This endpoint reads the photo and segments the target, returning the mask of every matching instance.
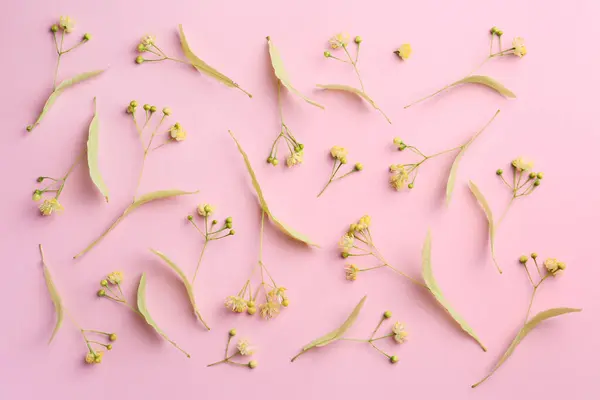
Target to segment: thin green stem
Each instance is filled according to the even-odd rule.
[[[356,63],[352,58],[347,49],[346,45],[342,45],[342,47],[344,50],[354,69],[359,81],[361,88],[361,89],[364,93],[364,85],[359,71]]]
[[[335,169],[327,183],[319,193],[317,196],[317,198],[321,196],[327,188],[333,181],[335,176],[343,164],[342,163],[338,163],[340,164]]]

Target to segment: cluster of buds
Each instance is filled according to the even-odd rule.
[[[117,335],[114,333],[110,333],[93,330],[83,330],[82,328],[81,332],[86,343],[88,351],[84,359],[86,364],[100,364],[103,360],[104,350],[97,350],[100,348],[110,351],[113,347],[112,342],[117,341]],[[103,337],[105,339],[106,343],[94,340],[90,340],[87,335],[92,334]]]
[[[226,364],[238,366],[243,366],[251,369],[255,369],[258,365],[258,362],[255,360],[251,360],[245,363],[236,362],[231,360],[237,357],[244,357],[254,355],[256,349],[248,340],[244,339],[238,340],[236,345],[231,355],[229,350],[233,337],[237,335],[236,329],[231,329],[228,333],[228,339],[225,351],[225,358],[217,362],[207,365],[209,367],[221,364]]]

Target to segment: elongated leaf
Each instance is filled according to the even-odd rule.
[[[511,91],[500,83],[492,78],[488,76],[476,75],[472,75],[462,79],[451,84],[450,87],[452,87],[468,83],[484,85],[494,90],[498,93],[508,98],[516,98],[516,95]]]
[[[96,70],[93,71],[82,73],[61,82],[50,95],[37,119],[33,125],[34,127],[40,124],[42,120],[56,101],[61,94],[68,88],[81,82],[92,78],[97,76],[104,72],[104,70]]]
[[[191,284],[181,269],[171,260],[163,253],[157,250],[150,249],[152,253],[153,253],[159,257],[174,271],[175,271],[183,282],[185,287],[191,304],[193,309],[196,316],[203,324],[207,330],[211,330],[209,327],[203,319],[200,313],[196,302],[194,293],[193,288]]]
[[[480,381],[472,386],[474,388],[484,382],[512,355],[516,348],[525,337],[536,327],[542,322],[548,319],[556,317],[565,314],[579,312],[583,310],[579,308],[553,308],[540,312],[530,319],[518,333],[507,350],[499,360],[490,373]]]
[[[175,342],[171,340],[157,324],[152,317],[147,308],[146,301],[146,277],[144,272],[140,279],[137,295],[137,304],[139,312],[147,323],[149,325],[162,337],[183,353],[189,358],[192,357],[188,353],[179,347]]]
[[[109,192],[100,172],[98,163],[99,131],[99,127],[98,116],[96,106],[96,98],[94,98],[94,115],[90,124],[87,145],[87,154],[90,177],[95,185],[105,198],[107,203],[109,200]]]
[[[450,203],[455,185],[456,178],[459,164],[464,154],[468,148],[483,131],[488,127],[498,114],[499,114],[500,110],[497,110],[491,120],[481,129],[466,143],[462,146],[453,163],[450,172],[447,183],[446,190],[446,206]]]
[[[295,94],[300,97],[308,103],[317,107],[324,109],[324,106],[310,99],[305,96],[300,92],[292,85],[288,74],[284,66],[282,59],[278,50],[273,43],[269,37],[267,37],[268,44],[270,57],[273,69],[276,76],[283,85],[291,92]]]
[[[54,338],[59,330],[61,328],[64,316],[64,309],[60,295],[55,285],[51,275],[50,271],[45,262],[45,260],[42,246],[40,243],[39,247],[40,253],[42,258],[43,270],[45,281],[47,287],[56,312],[56,323],[48,343],[51,343]]]
[[[326,85],[318,84],[317,87],[325,90],[344,91],[355,95],[361,98],[366,101],[374,108],[380,112],[386,119],[390,124],[392,123],[385,113],[380,109],[371,97],[367,95],[364,91],[350,86],[337,84],[328,84]]]
[[[117,218],[109,228],[83,250],[72,258],[75,259],[81,257],[93,248],[109,233],[118,226],[123,219],[132,212],[141,206],[152,201],[165,199],[173,197],[198,193],[198,191],[191,192],[174,189],[169,190],[162,190],[148,193],[138,197],[136,201],[126,208],[122,215]]]
[[[434,277],[432,268],[431,257],[431,235],[428,231],[422,251],[422,270],[423,278],[427,287],[436,299],[465,332],[473,338],[481,347],[485,351],[487,351],[486,347],[482,343],[473,330],[468,324],[464,318],[455,311],[443,294]]]
[[[496,231],[494,219],[492,211],[487,201],[480,190],[474,182],[470,181],[469,184],[470,189],[473,194],[482,208],[488,220],[489,236],[492,257],[493,261],[497,268],[500,274],[502,272],[496,260],[495,253],[495,237]]]
[[[243,158],[247,169],[252,181],[252,184],[256,192],[261,208],[269,217],[275,225],[277,227],[284,233],[290,237],[311,246],[319,247],[310,240],[307,236],[296,231],[281,221],[272,214],[267,204],[263,193],[249,159],[247,155],[234,135],[230,130],[229,133],[235,142],[239,151]]]
[[[194,54],[190,47],[185,35],[181,24],[179,24],[179,31],[181,47],[186,57],[198,71],[202,72],[229,87],[237,88],[247,94],[251,98],[251,94],[247,92],[231,79],[206,63]]]

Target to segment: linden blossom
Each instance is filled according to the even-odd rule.
[[[258,366],[258,362],[255,360],[251,360],[246,363],[242,363],[231,360],[236,357],[241,356],[251,356],[256,352],[256,348],[250,344],[250,342],[246,339],[242,339],[238,340],[233,353],[229,355],[229,350],[231,343],[233,337],[237,335],[237,329],[231,329],[228,333],[228,339],[225,350],[225,358],[219,361],[206,365],[209,367],[221,364],[227,364],[237,366],[242,366],[254,369]]]
[[[348,172],[340,176],[336,177],[336,176],[340,169],[343,165],[347,164],[347,159],[348,151],[344,148],[339,146],[335,146],[331,148],[330,153],[334,161],[332,171],[328,181],[326,184],[317,196],[317,198],[321,196],[332,182],[340,180],[355,172],[363,171],[363,163],[356,163],[352,169]]]

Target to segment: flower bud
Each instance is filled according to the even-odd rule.
[[[536,187],[540,185],[541,183],[542,182],[538,179],[536,179],[534,183],[534,187],[535,185]]]
[[[82,40],[84,41],[88,41],[91,40],[91,36],[92,37],[90,33],[85,33],[83,36]]]
[[[236,329],[231,329],[229,332],[229,336],[234,337],[232,336],[236,336],[237,332]]]
[[[157,107],[155,106],[151,106],[150,108],[150,112],[153,113],[157,111]]]
[[[250,299],[247,303],[247,306],[250,307],[255,307],[255,301],[251,300]]]
[[[304,144],[300,143],[298,143],[298,148],[299,146],[300,150],[303,150],[304,148]]]
[[[496,174],[500,176],[501,175],[503,174],[503,170],[502,169],[498,169],[496,172]]]
[[[534,172],[532,172],[529,174],[529,178],[532,179],[536,178],[537,176],[538,175]]]
[[[149,104],[145,104],[144,103],[143,108],[145,111],[149,111],[151,107]]]
[[[535,260],[538,256],[538,254],[534,252],[535,253],[531,253],[531,258]]]
[[[225,220],[225,221],[227,224],[231,224],[232,222],[232,217],[227,217]]]
[[[27,131],[30,132],[33,130],[33,125],[28,125],[26,128]]]
[[[138,52],[145,52],[146,50],[146,46],[143,44],[139,44],[137,48]]]
[[[235,233],[235,230],[231,229],[229,232],[229,235],[235,235],[236,231]]]
[[[503,35],[503,31],[499,29],[496,30],[496,35],[500,37],[501,36]]]
[[[232,227],[232,223],[227,223],[226,221],[225,226],[227,229],[231,229]]]
[[[496,26],[494,26],[490,29],[490,33],[493,35],[497,33],[498,29]]]
[[[132,108],[136,108],[138,105],[138,104],[136,100],[132,100],[132,102],[131,100],[129,104]]]
[[[397,363],[399,360],[397,356],[395,355],[394,355],[390,357],[390,362],[393,364]]]
[[[362,38],[361,36],[357,36],[354,38],[354,42],[357,44],[360,44],[362,42]]]
[[[272,157],[268,157],[266,161],[268,162],[266,163],[272,164],[273,160],[273,159]]]
[[[413,189],[414,187],[414,183],[410,183],[406,186],[410,189]]]
[[[97,294],[98,297],[104,297],[106,294],[105,290],[102,289],[98,291]]]
[[[114,342],[115,341],[117,340],[117,334],[115,333],[111,333],[108,337],[110,341]]]
[[[254,369],[258,366],[258,362],[255,360],[251,360],[250,362],[249,360],[248,366],[250,369]]]
[[[188,215],[187,217],[188,221],[192,221],[193,220],[193,216],[192,215]]]
[[[105,278],[104,280],[101,280],[100,285],[104,287],[107,287],[108,286],[108,282]]]
[[[135,61],[137,64],[141,64],[145,61],[143,57],[141,56],[137,56],[135,60]]]
[[[354,168],[356,171],[360,171],[363,170],[363,164],[361,163],[356,163],[354,167]]]
[[[162,111],[164,115],[169,116],[171,115],[171,109],[167,107],[164,107]]]
[[[383,315],[384,318],[387,319],[391,318],[392,316],[392,312],[390,311],[385,311]]]
[[[341,164],[346,164],[347,162],[347,161],[346,157],[342,157],[339,159]]]
[[[58,25],[54,24],[55,25],[52,25],[50,29],[51,29],[51,31],[55,33],[56,31],[57,33],[59,29]]]
[[[37,202],[37,201],[41,200],[42,194],[43,193],[39,190],[35,190],[32,196],[32,200]]]
[[[542,172],[538,172],[537,175],[537,179],[541,179],[539,180],[543,179],[544,174]]]
[[[249,306],[247,310],[247,313],[250,315],[254,315],[256,312],[256,307],[251,307]]]
[[[275,166],[278,165],[279,162],[277,158],[274,158],[271,163]]]
[[[526,255],[522,255],[519,259],[519,261],[521,264],[525,264],[528,260],[528,257]]]
[[[406,145],[405,143],[400,143],[400,145],[398,147],[399,151],[401,151],[405,150],[407,146]]]
[[[286,298],[282,300],[281,305],[284,307],[288,307],[289,305],[289,299]]]
[[[343,259],[344,257],[344,259],[349,257],[349,253],[345,252],[342,252],[341,255]]]
[[[211,224],[214,225],[215,225],[219,222],[216,220],[212,220]]]
[[[324,54],[325,57],[327,58],[331,57],[331,53],[329,51],[325,51]]]
[[[109,345],[106,345],[107,350],[110,350],[108,351],[112,350],[113,347],[112,344],[107,344]]]
[[[41,176],[39,177],[35,180],[39,183],[43,182],[44,178],[44,177]]]

